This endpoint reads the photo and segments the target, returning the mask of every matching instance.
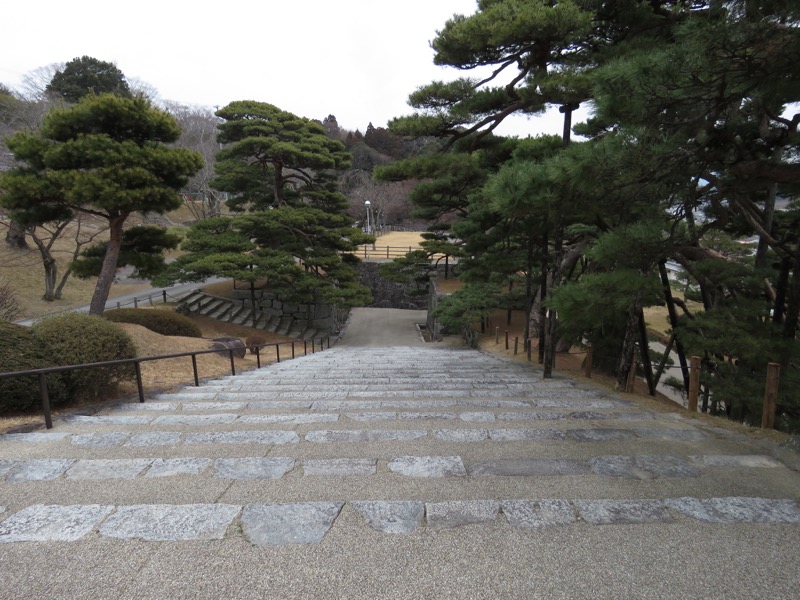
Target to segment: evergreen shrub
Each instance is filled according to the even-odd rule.
[[[48,360],[38,344],[31,328],[0,321],[0,372],[31,370],[56,366],[52,361]],[[37,375],[0,379],[0,415],[16,411],[35,411],[41,407],[38,379]],[[49,374],[47,378],[48,394],[51,405],[64,404],[69,398],[62,374]]]
[[[136,358],[136,351],[132,339],[118,326],[100,317],[79,313],[71,313],[44,319],[36,323],[33,328],[36,339],[42,351],[53,361],[60,365],[73,365]],[[135,370],[132,364],[107,367],[80,369],[67,372],[64,376],[72,398],[76,400],[92,400],[100,398],[103,393],[113,391],[118,383],[125,380],[134,380]]]
[[[104,317],[113,322],[134,324],[142,326],[158,334],[167,336],[202,337],[202,333],[199,327],[188,317],[171,311],[163,310],[137,309],[124,309],[106,310]]]

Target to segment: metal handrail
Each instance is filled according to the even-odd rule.
[[[130,364],[134,364],[139,402],[143,404],[145,400],[141,372],[141,363],[145,362],[190,356],[192,360],[193,373],[195,386],[200,386],[196,357],[200,355],[223,352],[222,348],[206,350],[116,360],[82,364],[78,365],[67,365],[37,369],[0,373],[0,379],[28,376],[38,376],[40,395],[46,428],[53,428],[46,378],[47,374],[90,368],[97,368]],[[291,359],[296,357],[295,341],[270,344],[257,344],[245,346],[245,349],[255,350],[257,364],[257,368],[261,368],[260,349],[274,346],[276,350],[276,362],[281,362],[280,351],[280,345],[291,344]],[[230,348],[226,350],[230,358],[231,372],[232,377],[236,375],[234,356],[235,349]],[[324,350],[326,341],[328,350],[330,346],[330,336],[319,340],[320,351]],[[303,341],[303,355],[308,355],[308,341]],[[316,353],[316,341],[311,339],[311,353]]]

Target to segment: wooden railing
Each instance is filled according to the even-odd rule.
[[[135,358],[74,365],[69,365],[29,370],[0,373],[0,379],[15,377],[34,376],[38,378],[41,402],[46,428],[50,430],[53,426],[46,378],[46,374],[64,372],[82,369],[107,367],[130,364],[134,364],[139,402],[143,403],[145,399],[141,371],[141,363],[183,357],[191,357],[195,387],[200,385],[196,357],[200,355],[215,353],[226,352],[226,350],[211,349],[207,350]],[[296,345],[302,344],[304,356],[309,352],[309,342],[305,341],[301,342],[292,341],[272,344],[253,345],[245,347],[256,354],[257,368],[261,368],[261,349],[275,347],[276,362],[281,362],[280,347],[290,345],[291,359],[295,358],[297,352]],[[315,340],[310,341],[311,353],[324,350],[326,346],[330,348],[330,337],[319,340],[319,349]],[[231,375],[236,375],[234,356],[235,349],[231,348],[227,350],[230,359]],[[284,354],[284,359],[289,357]]]

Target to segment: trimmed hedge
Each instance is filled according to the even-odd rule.
[[[104,317],[112,322],[116,322],[140,325],[158,334],[167,336],[202,337],[202,333],[198,326],[189,318],[180,314],[165,310],[135,309],[123,309],[106,310]]]
[[[0,321],[0,372],[22,371],[57,366],[47,358],[39,345],[31,328]],[[0,379],[0,413],[7,413],[17,411],[30,411],[39,409],[41,405],[37,375]],[[51,405],[65,404],[70,398],[62,374],[52,374],[47,376],[48,394]]]
[[[136,351],[132,340],[125,332],[114,324],[102,318],[81,313],[69,313],[41,320],[33,326],[33,331],[42,351],[53,361],[60,365],[75,365],[132,358],[136,358]],[[120,381],[135,379],[135,370],[133,364],[108,367],[72,370],[63,375],[73,399],[99,399],[105,392],[113,390]]]

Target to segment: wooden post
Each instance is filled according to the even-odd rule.
[[[138,308],[138,298],[136,297],[133,298],[134,308]]]
[[[516,355],[518,351],[518,344],[519,340],[518,337],[515,336],[514,343],[514,355]]]
[[[780,374],[780,363],[768,363],[765,391],[761,427],[767,429],[773,429],[775,424],[775,418],[777,397]]]
[[[689,395],[688,400],[688,410],[694,413],[697,412],[698,401],[700,382],[700,357],[691,355],[690,360]]]
[[[527,340],[527,359],[530,363],[531,360],[532,354],[532,341],[529,337]]]
[[[505,349],[508,350],[509,350],[509,335],[508,330],[505,330]]]
[[[591,378],[592,371],[593,357],[593,349],[591,345],[587,346],[586,355],[584,361],[584,374],[587,378]]]
[[[634,390],[636,371],[638,365],[637,361],[637,357],[638,353],[635,347],[625,387],[625,392],[632,393]]]
[[[496,344],[499,344],[499,327],[496,327]]]

